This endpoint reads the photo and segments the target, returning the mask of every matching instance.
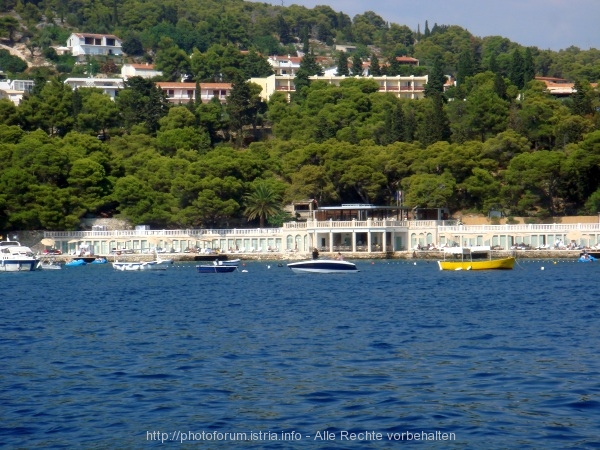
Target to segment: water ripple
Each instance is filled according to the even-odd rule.
[[[207,277],[196,273],[192,264],[164,273],[117,273],[106,267],[2,276],[5,294],[0,300],[0,399],[3,420],[0,426],[0,441],[8,448],[141,448],[158,443],[147,440],[148,430],[210,432],[297,431],[304,437],[299,441],[254,441],[254,448],[389,448],[393,441],[340,442],[340,434],[371,430],[398,437],[407,432],[455,433],[456,441],[431,442],[434,448],[600,448],[600,362],[598,358],[600,306],[594,296],[573,296],[574,287],[588,286],[597,268],[582,269],[576,264],[550,264],[541,272],[531,264],[511,272],[441,272],[432,264],[413,265],[378,261],[358,263],[362,272],[351,277],[299,276],[264,262],[246,263],[247,272]],[[313,440],[318,431],[336,434],[337,441]],[[229,448],[232,442],[201,442],[208,448]]]

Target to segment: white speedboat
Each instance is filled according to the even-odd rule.
[[[315,259],[310,260],[295,262],[287,264],[287,267],[296,273],[355,273],[359,272],[355,264],[347,261],[341,260]]]
[[[58,270],[62,269],[62,265],[57,262],[56,260],[52,259],[43,259],[38,262],[37,267],[38,269],[43,270]]]
[[[148,261],[122,262],[116,261],[112,263],[113,268],[117,270],[124,271],[139,271],[162,270],[166,270],[168,265],[172,263],[172,261],[166,261]]]
[[[19,243],[20,242],[7,240],[0,242],[0,271],[9,272],[30,271],[34,271],[37,266],[38,260],[30,248]]]
[[[114,269],[122,271],[147,271],[162,270],[166,270],[169,265],[173,264],[173,259],[161,259],[157,254],[157,259],[152,261],[144,261],[124,262],[114,261],[112,265]]]
[[[217,260],[220,265],[231,266],[239,266],[239,265],[241,261],[240,259],[235,259],[231,260]]]

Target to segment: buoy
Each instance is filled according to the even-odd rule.
[[[267,269],[270,269],[272,267],[269,265],[267,265]]]
[[[245,273],[249,272],[247,271],[249,270],[245,270],[245,269],[240,272]]]
[[[416,266],[418,264],[415,262],[412,264]]]
[[[542,272],[544,269],[543,265],[541,268]]]

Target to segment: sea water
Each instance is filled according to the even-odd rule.
[[[0,444],[10,448],[142,448],[187,443],[186,448],[390,448],[404,444],[421,444],[431,448],[600,448],[600,309],[597,288],[600,265],[551,260],[521,262],[511,271],[440,271],[433,261],[357,261],[359,274],[296,274],[272,261],[249,262],[230,274],[197,274],[193,264],[175,264],[164,272],[118,272],[108,265],[65,268],[60,271],[0,274]]]

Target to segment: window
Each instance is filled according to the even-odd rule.
[[[194,97],[194,90],[188,90],[187,93],[187,95],[189,99],[193,99]]]
[[[174,97],[174,90],[170,89],[168,90],[167,91],[167,97],[171,98]]]
[[[107,38],[106,41],[106,45],[109,46],[115,46],[115,39],[111,38]]]

